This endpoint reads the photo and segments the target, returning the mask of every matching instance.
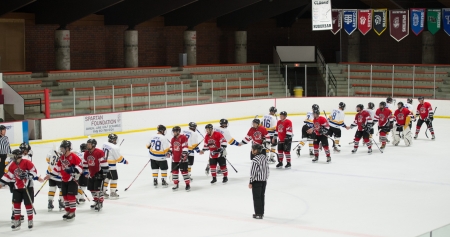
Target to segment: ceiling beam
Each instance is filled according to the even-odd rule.
[[[139,24],[151,19],[189,5],[198,1],[199,0],[127,0],[103,11],[105,18],[105,25],[127,25],[133,27]]]
[[[10,12],[12,12],[23,7],[36,1],[37,0],[1,0],[0,3],[0,16],[4,15]]]
[[[199,1],[184,7],[176,10],[169,13],[164,16],[166,26],[184,26],[193,27],[206,21],[217,18],[224,15],[248,6],[263,1],[261,0],[199,0]]]

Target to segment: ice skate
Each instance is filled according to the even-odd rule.
[[[282,168],[283,167],[283,163],[281,162],[279,162],[276,166],[276,168]]]
[[[66,220],[68,215],[71,213],[67,211],[66,212],[63,216],[63,220]],[[92,207],[92,206],[91,205],[91,207]]]
[[[61,201],[63,200],[58,200],[59,204],[59,210],[62,211],[65,207],[63,202]]]
[[[185,189],[188,193],[190,190],[190,185],[188,184],[187,183]]]
[[[285,169],[287,169],[291,168],[291,163],[289,162],[288,161],[285,167]]]
[[[327,163],[331,163],[331,157],[329,155],[327,158]]]
[[[156,178],[154,178],[154,187],[157,188],[158,184],[158,182]]]
[[[372,153],[372,149],[368,149],[368,154],[371,155]]]
[[[110,199],[114,200],[119,199],[119,195],[117,194],[117,190],[113,192],[110,194]]]
[[[356,153],[358,149],[356,148],[355,148],[351,151],[353,155],[354,154]]]
[[[417,139],[418,138],[418,134],[416,133],[414,137],[414,139]]]
[[[164,180],[166,179],[162,179],[162,186],[163,188],[167,188],[168,187],[168,183]]]
[[[333,149],[335,152],[340,152],[341,150],[337,147],[339,146],[334,146]]]
[[[94,209],[99,212],[102,208],[103,207],[103,203],[101,202],[97,202]]]
[[[109,199],[110,197],[110,195],[106,193],[108,192],[106,191],[104,191],[104,199]]]
[[[21,222],[20,220],[16,220],[12,221],[14,222],[11,227],[13,231],[15,231],[20,230]]]
[[[433,137],[430,139],[435,140],[435,135],[434,134],[430,135]]]
[[[317,162],[318,160],[318,156],[315,156],[313,160],[311,161],[313,162]]]
[[[380,148],[383,152],[384,151],[386,146],[385,144],[382,144]]]
[[[49,212],[53,210],[54,208],[53,202],[54,201],[50,200],[48,202],[48,210]]]
[[[314,157],[314,153],[313,150],[310,150],[310,154],[309,152],[310,158],[312,158]]]
[[[86,201],[86,199],[82,198],[81,198],[79,199],[78,200],[80,204],[87,202]]]
[[[253,217],[253,218],[258,219],[263,219],[263,215],[255,214]]]
[[[222,183],[225,184],[228,182],[228,178],[227,177],[223,177],[223,179]]]
[[[33,220],[28,220],[28,228],[30,231],[33,227]]]
[[[296,151],[297,157],[300,158],[300,155],[301,147],[299,146]]]
[[[212,182],[211,180],[211,184],[215,184],[217,181],[216,177],[213,177]]]
[[[94,209],[96,207],[98,200],[94,200],[94,204],[89,206],[91,207],[89,208]],[[66,214],[68,214],[67,212]]]
[[[65,220],[69,222],[74,220],[75,218],[75,213],[73,212],[71,213],[70,213],[67,215]]]
[[[174,191],[178,191],[179,185],[177,184],[176,183],[174,187],[172,187],[173,192]]]

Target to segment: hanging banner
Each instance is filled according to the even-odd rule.
[[[374,9],[373,12],[373,27],[376,34],[380,36],[387,28],[387,9]]]
[[[425,8],[411,8],[410,11],[411,27],[411,31],[417,36],[424,30],[425,18]]]
[[[428,31],[432,34],[434,35],[435,34],[440,30],[441,26],[441,9],[428,9],[427,12],[427,23]]]
[[[84,116],[84,135],[99,134],[115,132],[119,132],[122,131],[122,124],[121,113],[112,113],[110,114],[104,114],[92,115]]]
[[[409,35],[409,10],[389,10],[390,28],[390,33],[391,37],[392,37],[399,42],[400,41]]]
[[[372,28],[372,9],[367,9],[369,10],[358,10],[358,28],[360,32],[364,35],[366,35]]]
[[[357,10],[345,10],[343,11],[343,15],[344,21],[343,19],[344,25],[344,29],[350,36],[357,28]]]
[[[332,28],[332,21],[331,4],[331,0],[312,0],[312,31],[331,30]]]
[[[342,28],[342,10],[337,9],[333,9],[332,12],[332,27],[331,31],[335,36]]]
[[[443,8],[442,10],[443,26],[444,31],[450,36],[450,8]]]

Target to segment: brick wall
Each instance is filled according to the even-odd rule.
[[[336,62],[336,53],[340,48],[340,34],[334,35],[328,31],[311,32],[311,19],[301,19],[291,27],[287,28],[276,27],[276,22],[273,18],[248,26],[248,52],[248,62],[272,63],[273,59],[272,50],[274,46],[313,45],[321,49],[327,62]],[[105,26],[101,24],[75,24],[68,27],[71,32],[71,69],[78,69],[124,67],[123,52],[123,32],[127,30],[125,26]],[[163,18],[159,17],[135,27],[139,32],[139,66],[158,66],[163,65],[178,66],[178,54],[184,52],[183,41],[183,33],[187,27],[165,27]],[[422,37],[411,34],[399,43],[389,36],[389,32],[385,32],[379,37],[372,31],[365,36],[361,36],[361,62],[414,63],[421,63]],[[197,64],[234,63],[234,32],[238,29],[217,27],[215,21],[210,21],[195,27],[197,34]],[[59,27],[52,25],[42,25],[26,24],[25,29],[26,41],[25,50],[27,71],[40,71],[51,70],[55,68],[54,41],[54,30]],[[448,63],[450,59],[449,37],[441,30],[436,36],[436,63]],[[343,62],[347,57],[347,34],[342,31],[342,48]]]

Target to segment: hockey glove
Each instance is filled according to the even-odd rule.
[[[166,158],[170,158],[172,156],[172,152],[170,149],[166,154]]]
[[[329,130],[327,128],[323,127],[321,127],[319,131],[320,135],[327,135]]]
[[[366,126],[364,128],[364,132],[369,133],[369,135],[372,128],[372,124],[366,124]]]
[[[285,144],[293,142],[292,141],[292,136],[290,135],[286,135],[286,137],[284,141]]]
[[[430,115],[429,118],[430,121],[433,121],[434,119],[433,115]]]
[[[220,154],[220,156],[221,156],[224,150],[222,147],[218,149],[213,152],[215,154],[213,155]]]
[[[29,175],[28,171],[25,171],[23,172],[19,175],[20,180],[21,179],[22,180],[29,179],[30,178]]]
[[[277,135],[274,135],[271,141],[272,146],[276,146],[277,145],[277,141],[278,137]]]
[[[394,123],[395,122],[391,121],[389,123],[389,130],[392,130],[393,128]]]
[[[187,151],[183,151],[182,153],[181,160],[183,162],[187,162],[188,158],[188,152]]]
[[[71,166],[67,167],[64,171],[68,174],[72,174],[76,172],[76,170],[74,166]]]

